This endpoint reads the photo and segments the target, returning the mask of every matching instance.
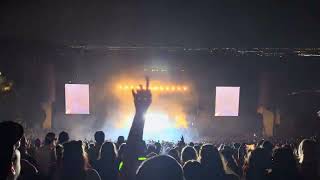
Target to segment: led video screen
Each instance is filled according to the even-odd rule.
[[[240,87],[216,87],[215,107],[215,116],[238,116],[239,114],[239,105],[240,91]]]
[[[65,108],[66,106],[65,113],[68,114],[90,114],[89,107],[89,85],[87,84],[65,84]]]

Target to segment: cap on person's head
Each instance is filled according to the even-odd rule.
[[[69,141],[69,134],[67,132],[63,131],[59,133],[59,138],[58,139],[60,144],[61,142],[61,144],[66,142]]]
[[[0,136],[1,140],[0,140],[2,144],[5,144],[11,146],[15,145],[22,137],[24,133],[24,131],[23,127],[19,124],[15,122],[9,121],[5,121],[0,123]]]
[[[105,135],[103,131],[97,131],[96,133],[95,131],[94,137],[96,142],[99,143],[103,143],[105,140]]]
[[[183,175],[183,171],[181,165],[173,158],[169,156],[163,155],[158,155],[160,156],[155,156],[143,162],[140,166],[137,171],[136,178],[138,180],[182,180],[184,179]]]
[[[46,145],[51,144],[55,139],[56,141],[55,133],[51,132],[49,132],[48,134],[47,132],[45,139],[45,143]]]

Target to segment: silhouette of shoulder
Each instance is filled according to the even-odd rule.
[[[87,169],[86,172],[86,180],[101,180],[101,179],[97,171],[93,169],[89,168],[91,169]]]

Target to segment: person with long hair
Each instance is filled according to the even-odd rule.
[[[316,146],[316,142],[310,139],[305,139],[300,143],[298,151],[299,159],[300,172],[302,179],[314,180],[320,178],[318,172],[318,165],[319,167],[317,156],[319,156],[319,154],[317,154]]]
[[[57,172],[55,178],[57,180],[101,180],[101,179],[97,171],[91,168],[88,162],[87,156],[85,152],[84,153],[83,145],[82,141],[71,141],[69,142],[64,144],[63,148],[64,148],[62,163],[61,167],[60,168]]]
[[[282,147],[274,150],[273,154],[272,165],[272,171],[269,176],[273,180],[282,180],[286,179],[295,180],[299,180],[298,170],[297,165],[292,149],[288,147]]]
[[[231,174],[227,174],[225,170],[222,158],[218,150],[214,145],[210,144],[206,144],[201,147],[200,152],[200,156],[199,161],[201,165],[202,169],[204,173],[204,179],[207,180],[215,179],[216,180],[221,180],[238,179],[237,176]]]
[[[10,121],[5,121],[0,123],[0,143],[1,141],[0,150],[0,179],[9,180],[15,180],[19,177],[21,169],[20,158],[20,152],[18,149],[20,145],[20,140],[24,133],[24,129],[23,128],[20,124]]]
[[[183,148],[181,154],[181,161],[183,166],[187,161],[192,160],[197,160],[198,157],[197,152],[194,148],[195,147],[189,146],[187,146]]]
[[[263,148],[255,148],[249,155],[249,157],[247,163],[247,168],[245,174],[244,172],[246,180],[267,180],[268,178],[268,173],[267,168],[268,170],[271,159],[269,159],[269,155],[267,150]]]
[[[101,147],[101,148],[98,160],[95,167],[101,177],[102,180],[117,180],[118,176],[118,167],[119,165],[118,160],[118,156],[117,149],[115,144],[111,142],[105,142]]]

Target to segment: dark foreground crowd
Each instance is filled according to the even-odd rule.
[[[25,138],[23,127],[17,123],[8,121],[0,123],[0,180],[14,179],[21,179],[40,180],[44,179],[53,180],[126,180],[243,180],[320,180],[319,171],[319,162],[320,156],[318,139],[305,139],[299,142],[282,143],[264,140],[255,143],[249,142],[238,142],[217,144],[201,143],[186,143],[183,138],[177,143],[163,142],[155,142],[147,143],[143,141],[144,115],[152,101],[151,93],[148,89],[148,81],[145,89],[141,89],[133,92],[136,113],[127,139],[121,136],[116,143],[105,141],[105,132],[97,131],[94,135],[95,142],[69,140],[68,132],[60,132],[58,139],[54,133],[47,133],[43,141],[39,139],[32,140]]]

